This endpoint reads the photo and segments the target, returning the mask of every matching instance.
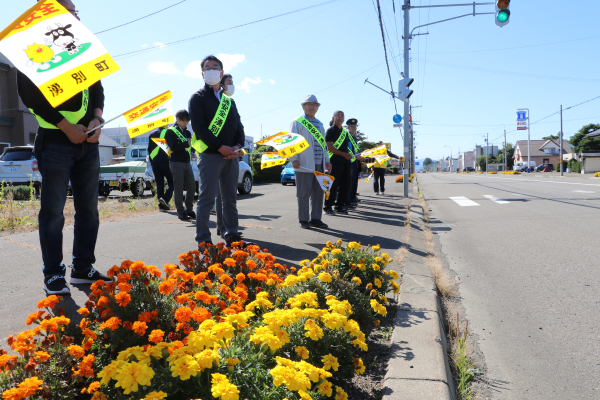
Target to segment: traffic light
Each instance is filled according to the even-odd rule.
[[[510,0],[497,0],[495,6],[496,7],[495,20],[496,25],[502,27],[506,25],[510,22],[510,9],[509,11]]]
[[[414,91],[409,89],[409,88],[415,80],[412,78],[404,78],[399,81],[398,92],[397,98],[401,99],[399,100],[405,101],[409,99],[412,95]]]

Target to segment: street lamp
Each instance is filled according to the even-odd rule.
[[[449,172],[452,172],[452,147],[450,146],[443,146],[445,147],[449,147],[451,152],[450,159],[449,168]]]

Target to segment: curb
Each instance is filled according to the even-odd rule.
[[[409,251],[405,264],[403,281],[400,294],[396,323],[392,338],[392,345],[387,374],[384,379],[384,400],[454,400],[456,391],[448,361],[446,337],[443,330],[442,313],[434,278],[427,264],[426,259],[428,253],[424,230],[423,212],[420,204],[413,202],[410,215],[411,227]],[[418,197],[418,188],[416,184],[413,188],[413,199]]]

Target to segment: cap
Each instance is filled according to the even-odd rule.
[[[357,119],[353,118],[351,118],[346,121],[346,125],[357,125],[358,123]]]
[[[307,95],[305,99],[301,104],[303,105],[310,102],[316,103],[317,105],[321,105],[320,104],[317,99],[315,95]]]

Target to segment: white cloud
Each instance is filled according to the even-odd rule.
[[[155,42],[154,45],[159,47],[162,48],[167,46],[163,43],[159,42]]]
[[[275,80],[271,79],[269,79],[269,82],[274,85],[276,84]]]
[[[246,92],[250,92],[251,86],[249,85],[254,85],[262,83],[262,79],[259,77],[254,78],[254,79],[247,77],[242,81],[242,82],[239,87],[241,90],[245,90]]]
[[[222,61],[224,66],[224,71],[229,74],[237,65],[245,61],[245,55],[241,54],[226,54],[222,53],[215,56]]]
[[[185,68],[184,73],[187,76],[193,78],[202,78],[202,72],[200,64],[202,62],[198,61],[193,61]]]
[[[173,62],[160,62],[156,61],[151,63],[148,68],[150,71],[159,74],[178,74],[180,73],[175,66]]]
[[[142,43],[141,48],[147,48],[148,46],[148,44],[143,44]]]

